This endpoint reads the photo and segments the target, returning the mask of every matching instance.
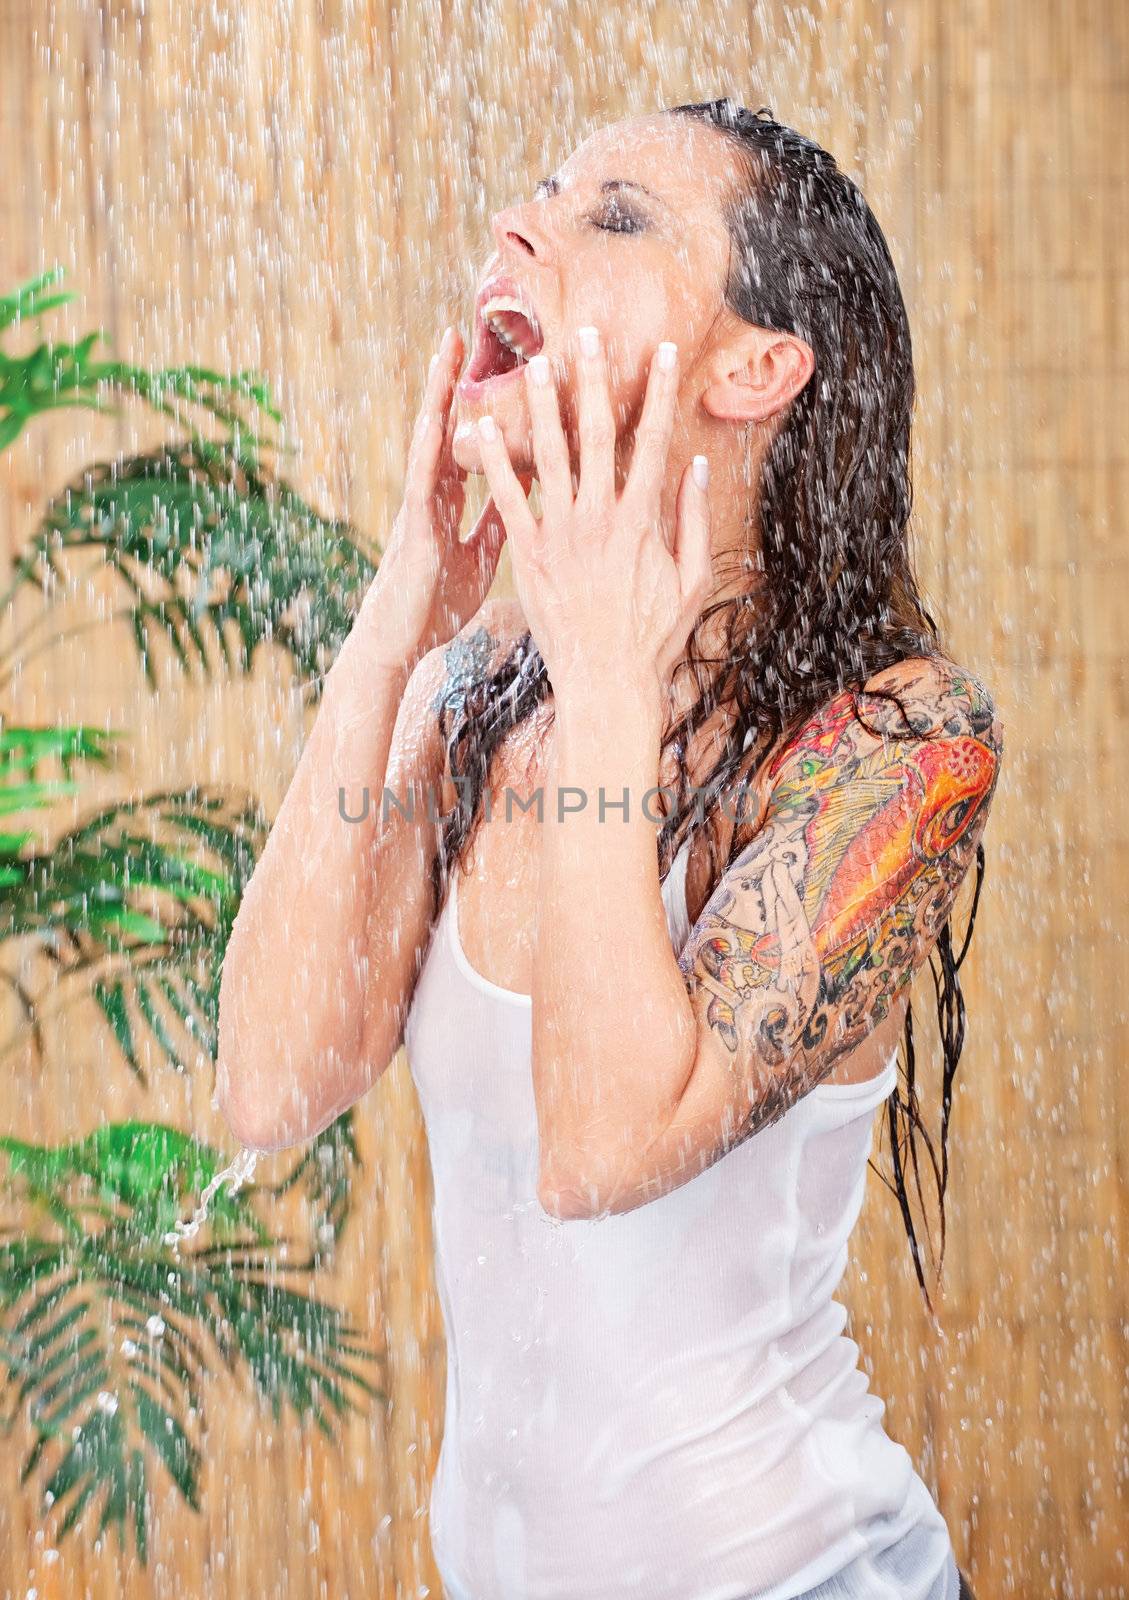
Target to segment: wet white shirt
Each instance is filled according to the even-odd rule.
[[[457,937],[457,871],[418,978],[404,1041],[424,1114],[433,1179],[437,1282],[448,1341],[444,1436],[431,1491],[431,1537],[448,1600],[876,1600],[957,1600],[958,1574],[946,1525],[908,1453],[881,1426],[885,1403],[871,1393],[834,1292],[846,1268],[848,1239],[862,1205],[875,1111],[896,1085],[896,1053],[878,1078],[862,1084],[818,1086],[776,1121],[674,1191],[622,1215],[559,1223],[537,1202],[538,1136],[531,1070],[531,1001],[472,970]],[[684,845],[662,887],[674,947],[687,938]]]

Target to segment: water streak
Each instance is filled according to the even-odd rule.
[[[232,1162],[214,1176],[201,1193],[199,1204],[188,1221],[178,1221],[172,1230],[163,1235],[163,1243],[177,1249],[181,1241],[195,1236],[206,1219],[211,1200],[225,1181],[229,1181],[229,1192],[232,1196],[253,1176],[259,1152],[249,1147],[242,1147]]]

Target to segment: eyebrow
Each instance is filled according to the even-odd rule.
[[[608,193],[626,189],[640,192],[661,205],[667,205],[659,196],[638,182],[619,178],[610,178],[601,181],[599,188],[602,193]],[[533,191],[534,199],[543,195],[547,197],[559,194],[561,186],[559,177],[554,175],[539,180]]]

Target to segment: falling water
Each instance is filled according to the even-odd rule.
[[[1129,1250],[1126,972],[1129,748],[1121,594],[1127,561],[1129,217],[1129,8],[1120,0],[947,8],[941,0],[765,0],[761,5],[607,6],[596,0],[387,0],[94,4],[88,0],[0,2],[0,296],[58,260],[75,303],[0,339],[5,358],[105,329],[90,359],[261,374],[282,407],[299,459],[268,454],[263,503],[172,496],[198,518],[146,511],[144,479],[107,478],[119,514],[70,524],[73,583],[0,609],[3,748],[26,723],[45,744],[66,725],[126,728],[130,766],[75,785],[76,820],[116,796],[210,780],[238,784],[273,818],[312,730],[314,668],[361,596],[302,533],[294,565],[273,541],[277,477],[370,555],[388,548],[428,361],[448,318],[468,334],[500,207],[517,207],[507,253],[564,346],[577,312],[623,334],[660,287],[672,337],[683,338],[685,264],[705,236],[679,214],[706,194],[689,164],[673,178],[675,210],[648,234],[574,190],[534,207],[534,186],[605,122],[728,91],[819,140],[861,184],[889,240],[906,296],[916,361],[914,535],[920,577],[955,654],[998,693],[1010,745],[990,823],[984,897],[966,965],[967,1041],[952,1100],[949,1242],[935,1328],[918,1295],[890,1176],[890,1129],[880,1122],[842,1299],[887,1424],[938,1496],[979,1598],[1037,1593],[1053,1600],[1129,1598],[1126,1254]],[[133,967],[100,1016],[54,985],[109,981],[94,944],[120,963],[114,861],[67,859],[63,808],[56,865],[26,879],[10,848],[9,1023],[45,957],[43,1003],[60,1007],[43,1040],[12,1032],[0,1135],[35,1147],[47,1202],[102,1207],[106,1241],[81,1243],[35,1195],[17,1200],[28,1295],[0,1326],[20,1403],[4,1451],[39,1464],[0,1494],[0,1594],[162,1600],[201,1588],[217,1599],[349,1600],[372,1592],[441,1600],[426,1504],[449,1393],[420,1105],[405,1058],[370,1086],[341,1145],[319,1135],[260,1161],[206,1101],[215,1062],[188,1057],[158,992],[179,967]],[[46,409],[5,444],[3,422],[27,396],[0,382],[0,540],[10,565],[99,462],[163,447],[182,431],[133,396],[117,417],[66,405],[68,368],[42,366]],[[282,955],[300,940],[312,998],[360,991],[331,907],[351,904],[356,879],[328,871],[362,788],[327,771],[323,802],[296,855],[268,998],[295,1006]],[[601,1242],[663,1229],[676,1202],[593,1224],[543,1214],[529,1187],[498,1211],[515,1238],[545,1230],[555,1266],[584,1275],[583,1324],[607,1318],[618,1351],[640,1346],[636,1258]],[[344,1447],[305,1443],[308,1419],[333,1420],[326,1331],[339,1308],[355,1344],[379,1348],[378,1397]],[[487,1423],[498,1381],[549,1360],[555,1335],[542,1274],[493,1369],[459,1375]],[[70,1447],[73,1465],[113,1474],[112,1509],[142,1459],[136,1499],[150,1514],[147,1569],[129,1527],[99,1529],[104,1493],[76,1476],[67,1497],[47,1489]],[[181,652],[213,613],[266,643],[250,670],[188,675]],[[941,1111],[934,999],[926,972],[916,986],[918,1083],[933,1138]],[[486,1593],[536,1593],[519,1569],[520,1530],[500,1486],[487,1534],[504,1570]],[[56,1413],[46,1442],[10,1336],[38,1297],[38,1394]],[[208,1250],[228,1202],[251,1191],[264,1234],[252,1247]],[[448,1118],[465,1160],[508,1157],[470,1138],[477,1085]],[[464,1266],[473,1286],[523,1264],[477,1241]],[[403,894],[382,897],[389,950],[421,930]],[[464,1093],[463,1019],[436,1006],[436,1029],[460,1055],[443,1090]],[[121,621],[128,606],[169,626],[142,661]],[[67,889],[55,943],[16,948],[12,929],[49,934],[48,884]],[[522,1453],[510,1426],[552,1429],[552,1404],[498,1426],[507,1462]],[[174,1376],[188,1340],[202,1352],[199,1405]],[[756,491],[756,459],[745,440],[733,463],[738,504]],[[509,843],[495,852],[499,898],[530,861]],[[769,1229],[755,1212],[733,1272],[754,1266]],[[42,1269],[59,1237],[70,1253],[70,1297]],[[169,1195],[163,1135],[179,1160],[208,1163]],[[341,730],[350,761],[372,723],[364,704]],[[514,736],[515,766],[543,744],[533,716]],[[176,1485],[199,1451],[202,1515]],[[137,1401],[152,1393],[168,1414],[144,1434]],[[827,552],[849,579],[856,546],[843,535]],[[300,1068],[298,1036],[281,1038],[279,1073]],[[294,1330],[306,1291],[327,1308]],[[511,545],[496,590],[514,594]],[[88,1509],[53,1545],[81,1492]],[[113,1121],[122,1143],[86,1148]],[[488,487],[471,471],[470,513]],[[129,1145],[126,1115],[151,1130]],[[456,650],[447,688],[463,695]],[[627,150],[606,171],[631,177]]]
[[[163,1243],[177,1249],[182,1240],[189,1239],[196,1235],[206,1219],[211,1201],[225,1181],[230,1180],[229,1192],[232,1196],[253,1176],[259,1152],[249,1147],[242,1147],[232,1162],[213,1177],[202,1192],[197,1207],[188,1221],[178,1221],[173,1229],[163,1235]]]

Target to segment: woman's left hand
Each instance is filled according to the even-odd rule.
[[[609,393],[605,356],[598,342],[581,330],[578,381],[579,484],[574,498],[569,452],[547,357],[531,358],[525,377],[543,516],[534,518],[501,434],[490,417],[480,418],[478,430],[482,463],[509,541],[518,599],[556,691],[575,680],[588,684],[642,677],[666,688],[712,585],[708,491],[696,481],[689,463],[678,485],[673,528],[663,526],[661,505],[678,385],[677,350],[673,344],[660,345],[650,365],[646,395],[624,488],[617,495],[615,464],[616,425]]]

